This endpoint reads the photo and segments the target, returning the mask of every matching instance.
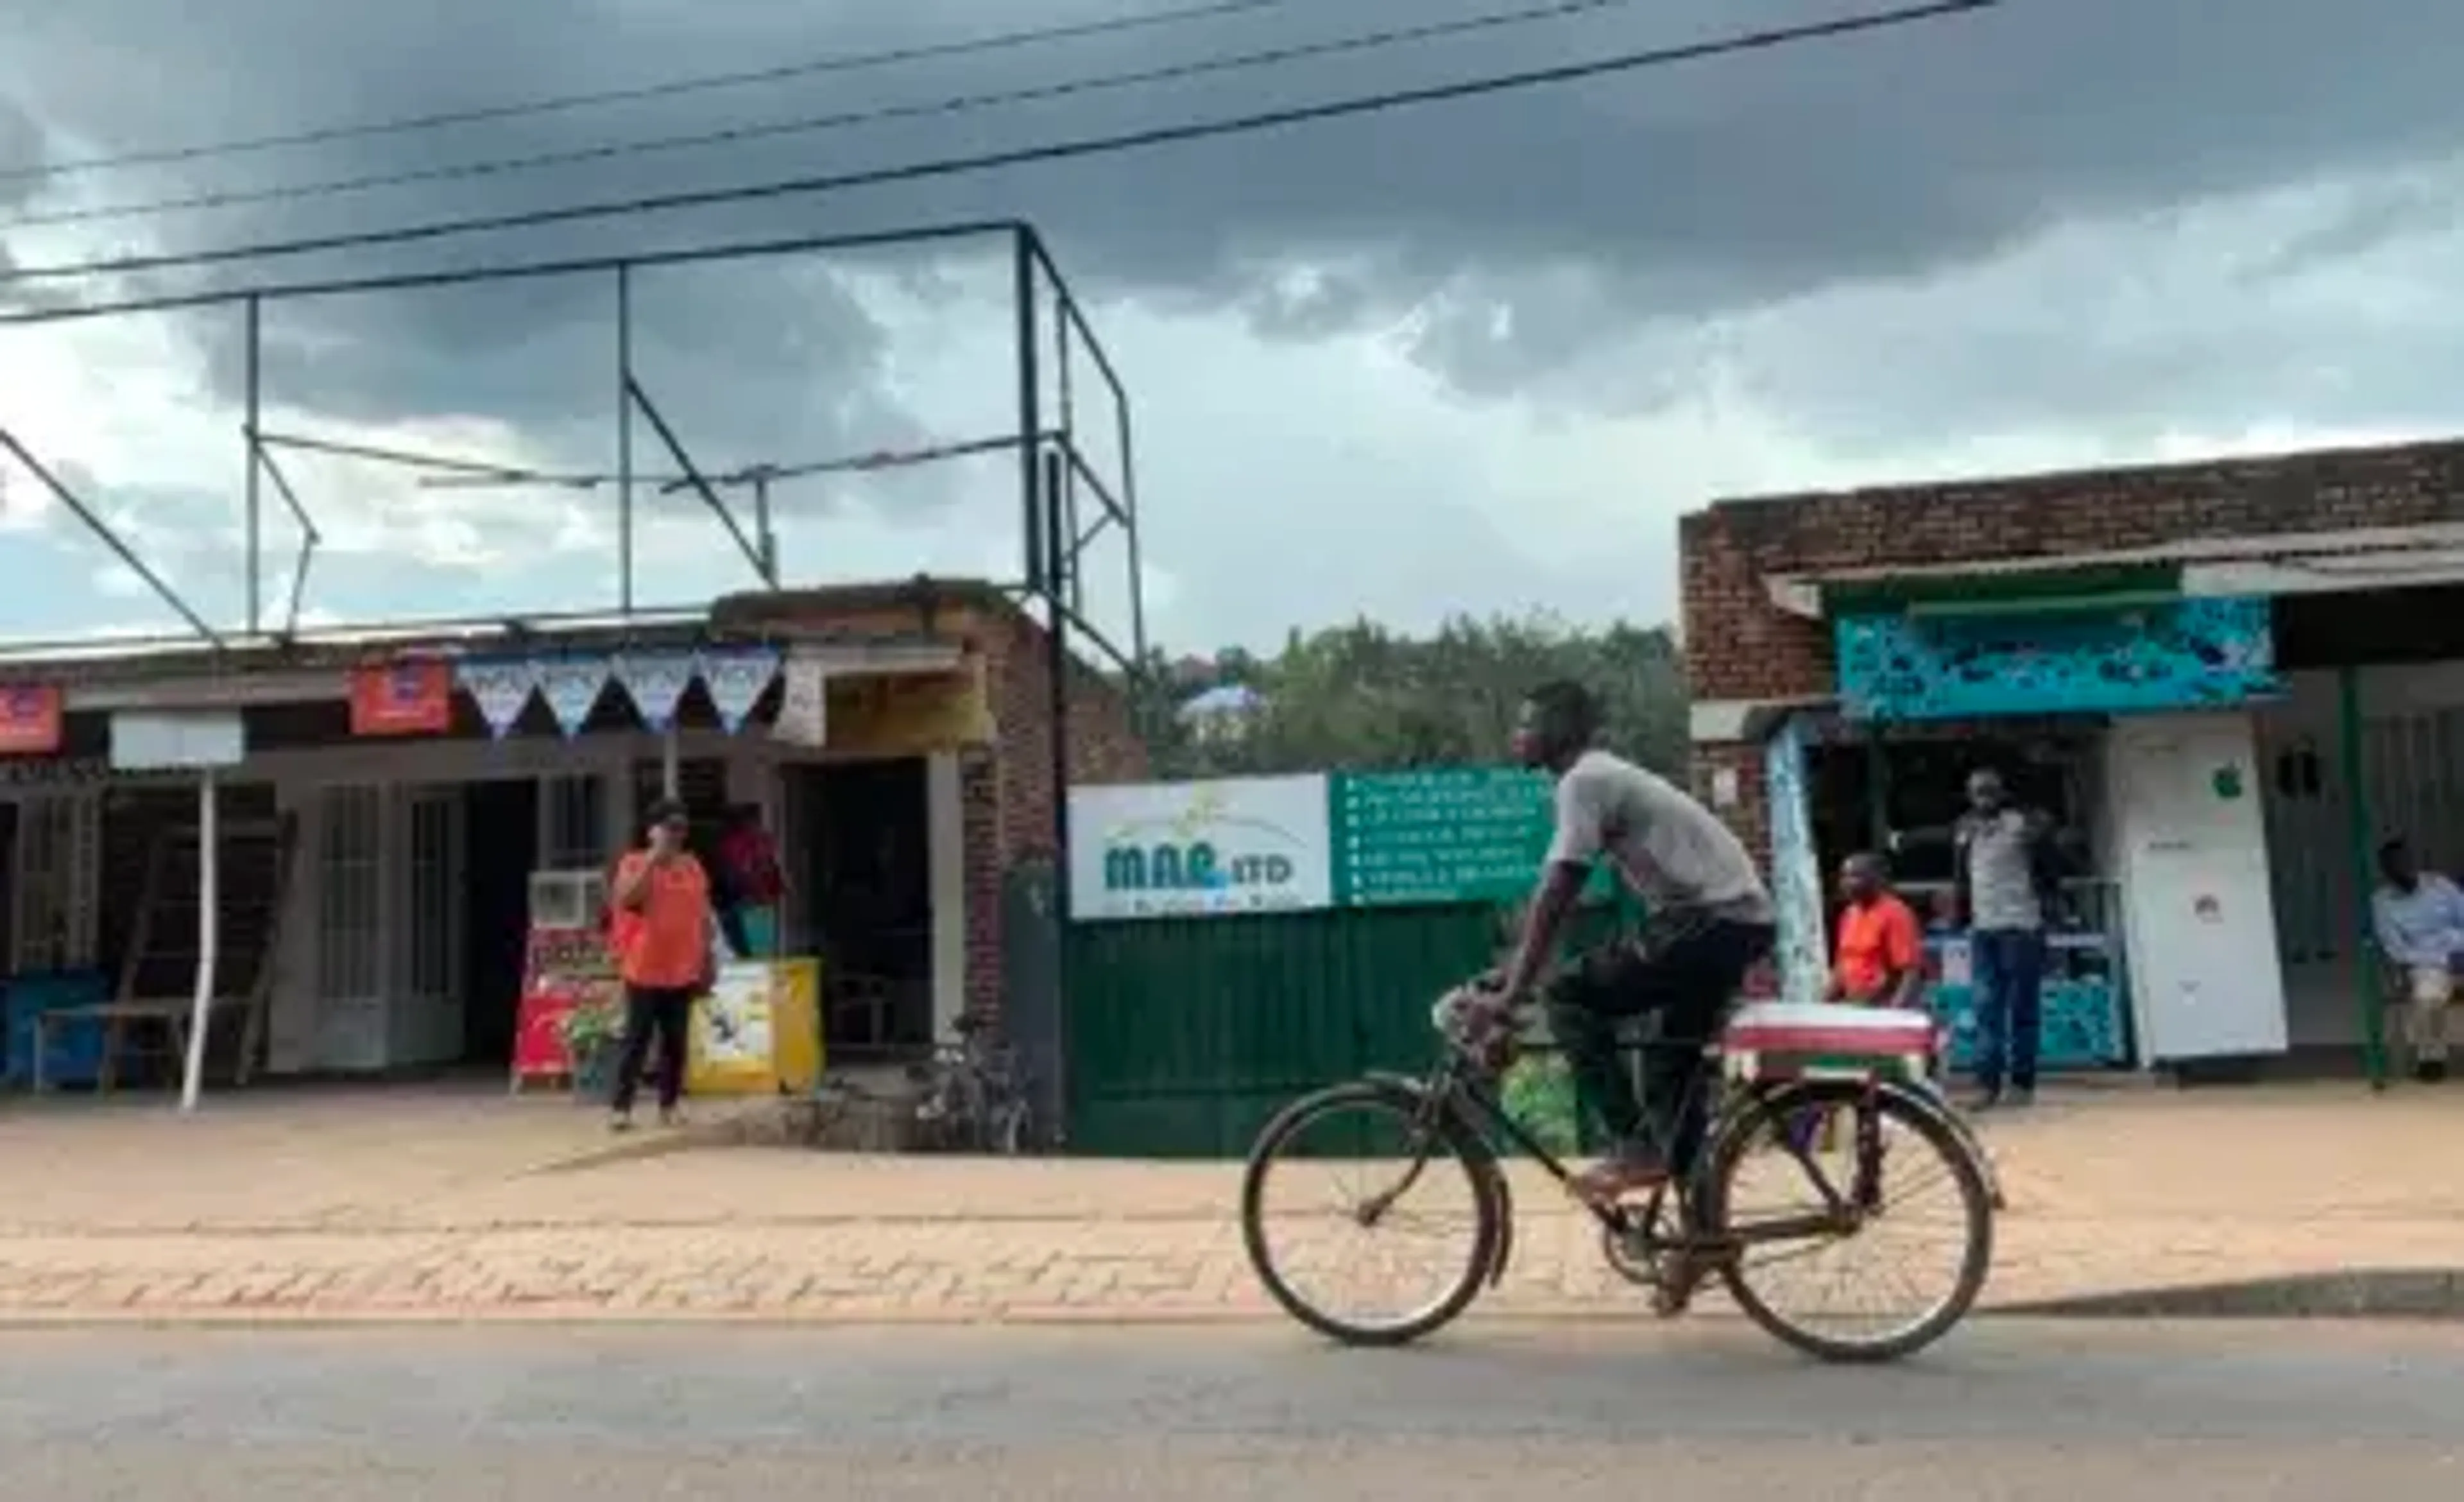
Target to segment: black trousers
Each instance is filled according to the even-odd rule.
[[[655,1031],[659,1046],[658,1099],[661,1110],[671,1110],[681,1097],[688,1055],[688,1030],[693,992],[690,987],[648,987],[627,985],[626,993],[626,1024],[610,1105],[621,1114],[632,1109]]]
[[[1581,956],[1551,984],[1547,998],[1550,1027],[1566,1059],[1582,1108],[1608,1134],[1617,1152],[1648,1151],[1680,1175],[1689,1171],[1705,1132],[1704,1055],[1748,971],[1773,947],[1772,926],[1711,918],[1674,924],[1657,936],[1607,945]],[[1618,1052],[1619,1024],[1654,1012],[1660,1017],[1660,1037],[1643,1051],[1643,1093],[1639,1100]]]

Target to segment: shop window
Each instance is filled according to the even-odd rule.
[[[376,785],[360,784],[328,787],[322,793],[318,849],[319,932],[318,973],[320,994],[329,999],[379,997],[385,994],[382,977],[382,796]]]
[[[613,853],[606,849],[605,778],[596,773],[552,776],[543,779],[544,817],[542,870],[583,871],[602,869],[611,862]]]
[[[96,961],[97,916],[93,895],[98,877],[100,836],[100,803],[91,792],[36,795],[13,806],[16,817],[11,872],[14,898],[8,920],[13,945],[12,969],[21,974],[79,967]]]

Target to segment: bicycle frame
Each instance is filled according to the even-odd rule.
[[[1752,1245],[1804,1240],[1854,1231],[1876,1199],[1874,1117],[1860,1115],[1858,1182],[1843,1194],[1804,1147],[1783,1133],[1777,1145],[1803,1169],[1823,1199],[1820,1211],[1753,1222],[1718,1236],[1702,1235],[1692,1224],[1701,1185],[1675,1178],[1639,1207],[1575,1199],[1607,1234],[1622,1239],[1641,1232],[1650,1253],[1675,1252],[1689,1265],[1729,1261]],[[1511,1256],[1514,1230],[1510,1185],[1495,1152],[1500,1138],[1519,1149],[1572,1194],[1574,1170],[1511,1116],[1493,1087],[1451,1049],[1425,1077],[1373,1071],[1370,1080],[1409,1093],[1419,1100],[1414,1158],[1395,1186],[1368,1200],[1355,1214],[1370,1226],[1415,1185],[1436,1140],[1449,1123],[1468,1133],[1484,1152],[1472,1166],[1481,1192],[1495,1204],[1500,1233],[1486,1278],[1492,1287],[1501,1281]],[[1708,1088],[1720,1096],[1693,1168],[1698,1175],[1721,1138],[1742,1128],[1746,1112],[1785,1110],[1789,1094],[1818,1091],[1820,1082],[1793,1080],[1724,1090],[1714,1070],[1689,1087],[1697,1099]],[[1947,1115],[1931,1094],[1876,1077],[1861,1084],[1866,1100],[1889,1093],[1936,1117]],[[1677,1195],[1679,1235],[1664,1240],[1650,1233],[1665,1193]],[[1645,1044],[1646,1048],[1700,1045]]]

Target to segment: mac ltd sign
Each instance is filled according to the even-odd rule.
[[[1107,920],[1303,910],[1332,905],[1332,886],[1327,778],[1320,775],[1075,788],[1070,793],[1070,917],[1077,920]]]

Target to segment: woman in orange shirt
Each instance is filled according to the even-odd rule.
[[[707,872],[686,847],[691,826],[685,806],[673,800],[660,800],[648,811],[646,849],[627,852],[619,863],[610,898],[615,917],[610,929],[627,998],[626,1027],[611,1102],[614,1130],[630,1129],[633,1104],[654,1032],[660,1045],[659,1110],[662,1125],[675,1125],[687,1061],[687,1038],[692,1002],[711,985],[715,922]]]

